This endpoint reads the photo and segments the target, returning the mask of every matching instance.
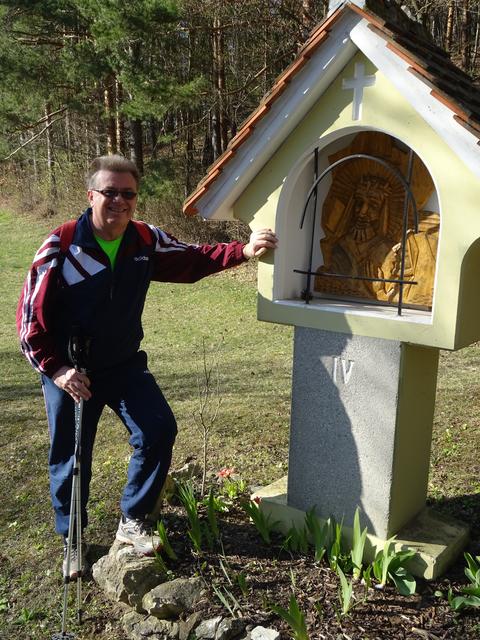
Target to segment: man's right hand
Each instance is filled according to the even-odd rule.
[[[64,366],[59,369],[52,377],[53,382],[60,388],[68,393],[74,400],[77,404],[81,399],[88,400],[92,395],[89,389],[90,381],[86,374],[80,373],[74,368]]]

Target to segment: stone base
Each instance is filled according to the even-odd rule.
[[[413,575],[432,581],[442,575],[458,556],[467,544],[469,533],[468,527],[463,523],[439,513],[429,508],[424,508],[419,514],[396,534],[395,549],[412,549],[417,553],[407,566]],[[271,520],[277,523],[276,528],[284,534],[294,525],[298,528],[304,527],[305,512],[287,505],[287,476],[255,492],[252,497],[261,498],[261,507],[265,514],[271,516]],[[364,558],[368,562],[372,562],[377,552],[383,549],[386,540],[372,535],[367,535]],[[346,543],[352,540],[352,529],[344,526],[343,530]]]

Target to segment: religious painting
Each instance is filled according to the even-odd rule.
[[[427,169],[418,156],[414,153],[410,181],[410,187],[418,213],[418,229],[414,223],[414,209],[410,202],[408,206],[408,226],[405,238],[403,233],[406,191],[401,181],[389,167],[393,167],[406,178],[408,172],[409,150],[391,136],[378,132],[362,132],[345,148],[329,157],[330,164],[353,154],[363,154],[382,159],[388,166],[367,158],[349,159],[332,170],[332,183],[323,205],[321,223],[325,236],[320,242],[324,264],[317,269],[314,286],[316,292],[335,297],[371,300],[386,304],[398,304],[403,261],[403,281],[402,304],[427,309],[432,307],[433,291],[440,220],[438,212],[425,210],[434,191],[434,184]]]

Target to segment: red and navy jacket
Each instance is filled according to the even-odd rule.
[[[90,218],[91,210],[87,209],[77,221],[71,243],[64,253],[61,240],[63,225],[52,232],[38,250],[26,279],[17,309],[17,328],[23,353],[37,371],[50,377],[64,365],[69,365],[68,344],[73,326],[92,339],[90,348],[89,371],[101,371],[127,361],[138,351],[143,335],[141,318],[148,289],[151,281],[191,283],[209,275],[237,265],[245,261],[242,243],[236,242],[213,245],[196,245],[183,243],[157,227],[143,223],[129,223],[124,234],[113,271],[109,259],[94,238]]]

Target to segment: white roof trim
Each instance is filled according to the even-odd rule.
[[[409,102],[418,113],[458,156],[476,176],[480,178],[480,149],[478,145],[478,139],[464,127],[455,121],[451,110],[430,94],[431,89],[427,84],[408,71],[410,65],[387,47],[387,42],[381,37],[369,28],[367,20],[362,20],[351,31],[351,39],[365,55],[392,83]]]
[[[222,172],[196,204],[199,215],[205,218],[220,219],[233,219],[233,204],[297,125],[334,80],[340,71],[357,51],[348,34],[361,18],[352,12],[347,12],[335,25],[327,40],[312,56],[305,66],[294,77],[285,91],[272,105],[271,109],[258,124],[252,134],[240,147],[236,154],[225,166]]]

